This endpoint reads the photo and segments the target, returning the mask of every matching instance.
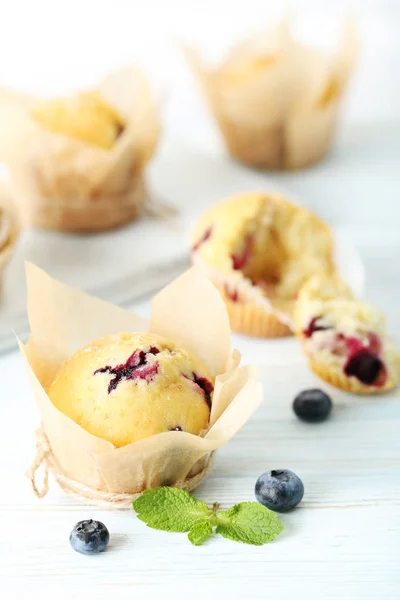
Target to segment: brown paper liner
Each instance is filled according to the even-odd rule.
[[[144,179],[144,169],[154,152],[159,138],[160,128],[157,112],[146,78],[138,68],[129,67],[109,76],[98,85],[98,93],[124,117],[126,126],[110,150],[95,147],[75,139],[45,130],[31,118],[31,109],[36,99],[6,90],[0,90],[0,123],[6,130],[0,145],[0,154],[10,169],[20,211],[25,224],[50,229],[66,231],[101,231],[122,225],[135,219],[147,201]]]
[[[134,500],[140,496],[142,492],[131,494],[105,492],[90,487],[67,477],[60,472],[43,427],[36,431],[36,456],[26,475],[31,482],[33,491],[38,498],[42,498],[47,494],[49,487],[49,474],[51,473],[60,487],[64,492],[87,502],[101,507],[113,509],[131,508]],[[199,462],[186,479],[174,482],[174,486],[190,492],[198,488],[212,467],[216,452],[212,452]],[[39,468],[43,469],[42,482],[40,488],[37,481]]]
[[[251,167],[276,170],[292,170],[309,166],[321,160],[329,150],[334,139],[337,117],[346,86],[355,62],[357,42],[354,26],[350,21],[344,27],[340,49],[331,56],[306,47],[294,40],[290,30],[290,22],[287,17],[282,23],[261,35],[255,36],[236,46],[221,65],[214,69],[207,68],[195,49],[185,46],[184,51],[190,65],[197,76],[210,108],[225,141],[228,152],[236,159]],[[254,76],[247,79],[235,78],[235,68],[243,68],[246,62],[261,58],[270,57],[263,68]]]
[[[220,292],[225,302],[227,308],[231,326],[234,331],[254,337],[267,338],[276,338],[294,335],[288,325],[280,321],[276,315],[267,312],[265,308],[257,305],[251,302],[233,302],[225,292],[224,289],[219,287]]]
[[[141,174],[126,181],[126,188],[109,194],[99,190],[99,194],[94,193],[93,197],[79,198],[68,200],[60,196],[59,200],[54,201],[55,196],[50,197],[34,193],[29,196],[25,194],[23,189],[18,189],[19,178],[15,177],[14,190],[14,195],[18,203],[19,209],[26,224],[41,228],[69,232],[78,232],[105,231],[128,223],[136,219],[138,215],[142,212],[147,201],[147,194],[143,178]]]
[[[398,385],[398,378],[390,377],[383,387],[369,386],[364,385],[358,381],[355,377],[347,377],[341,370],[328,366],[317,361],[308,356],[308,363],[310,368],[315,374],[328,383],[337,388],[350,393],[365,395],[377,394],[388,391],[394,388]]]
[[[0,184],[0,210],[2,213],[0,217],[6,219],[8,222],[9,229],[7,242],[0,250],[0,295],[3,287],[4,272],[12,256],[16,242],[19,236],[20,230],[19,220],[15,209],[10,202],[10,191],[7,186]]]
[[[31,333],[28,343],[20,346],[36,402],[40,413],[44,435],[40,436],[37,455],[29,473],[33,488],[40,497],[41,493],[35,483],[35,472],[42,461],[46,470],[51,469],[59,483],[85,498],[102,501],[115,501],[104,494],[134,496],[146,489],[162,485],[195,486],[207,474],[210,456],[230,439],[250,417],[262,400],[261,384],[255,380],[256,370],[250,366],[239,367],[240,355],[236,350],[231,353],[229,320],[223,300],[214,285],[194,267],[158,293],[153,300],[150,322],[126,311],[57,282],[33,265],[27,263],[28,311]],[[215,377],[215,384],[210,419],[209,429],[199,436],[181,432],[164,432],[118,448],[106,441],[90,434],[56,408],[49,399],[46,391],[65,360],[79,349],[101,337],[120,332],[146,332],[151,332],[164,337],[194,353]]]
[[[241,162],[249,166],[262,169],[265,168],[276,170],[285,168],[285,143],[283,126],[279,124],[273,127],[254,127],[245,123],[235,122],[225,115],[222,109],[215,109],[215,117],[224,138],[227,149],[231,156]]]
[[[226,278],[226,274],[210,267],[196,253],[192,253],[192,263],[202,270],[219,291],[227,309],[231,328],[235,331],[249,336],[263,338],[279,338],[293,335],[290,316],[274,310],[269,300],[258,293],[249,280],[243,277],[235,281]],[[231,295],[235,295],[239,301],[233,301]]]
[[[302,121],[294,122],[287,126],[281,124],[274,127],[252,127],[245,123],[234,122],[228,118],[221,112],[216,111],[215,115],[217,122],[224,137],[227,148],[232,157],[247,165],[258,169],[281,170],[295,170],[311,166],[321,160],[327,154],[331,147],[335,137],[337,117],[336,111],[331,108]]]

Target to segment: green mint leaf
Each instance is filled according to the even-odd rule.
[[[200,520],[206,518],[212,513],[206,504],[190,495],[187,491],[181,489],[170,487],[160,487],[153,489],[144,491],[140,497],[133,501],[133,506],[139,519],[146,523],[151,528],[167,531],[180,532],[187,532]]]
[[[213,533],[212,528],[210,521],[206,520],[200,520],[192,526],[189,532],[188,537],[189,541],[194,545],[200,545],[204,543]]]
[[[262,545],[275,539],[283,530],[283,526],[276,514],[257,502],[242,502],[225,511],[218,512],[215,518],[217,526],[216,532],[229,539],[240,542],[255,545]]]

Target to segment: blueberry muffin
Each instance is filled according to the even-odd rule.
[[[109,76],[95,88],[66,97],[47,100],[27,97],[23,101],[16,96],[14,103],[20,107],[13,112],[13,129],[20,131],[17,143],[11,134],[4,145],[5,160],[9,166],[20,211],[27,226],[73,232],[102,231],[122,226],[136,219],[143,211],[149,198],[146,188],[145,168],[155,152],[160,132],[160,126],[157,108],[147,80],[143,73],[135,67],[130,67]],[[13,100],[2,101],[1,112],[8,112]]]
[[[251,167],[262,169],[297,169],[310,166],[324,157],[331,147],[335,137],[339,110],[356,60],[358,43],[354,25],[350,20],[344,25],[339,46],[331,53],[302,43],[294,33],[290,18],[284,18],[277,26],[251,35],[237,43],[217,64],[207,64],[197,51],[190,47],[185,47],[187,58],[198,79],[211,112],[221,133],[228,152],[235,159]]]
[[[325,381],[345,391],[362,394],[374,394],[392,389],[398,384],[400,373],[400,355],[387,334],[384,317],[381,312],[369,304],[357,300],[347,286],[339,278],[329,278],[313,277],[302,289],[296,304],[295,317],[296,335],[300,339],[311,369]]]
[[[227,305],[232,328],[236,331],[258,337],[280,337],[292,334],[292,315],[295,301],[300,288],[314,274],[333,274],[335,269],[332,257],[333,242],[331,230],[317,216],[277,195],[260,193],[248,193],[231,197],[212,207],[198,222],[193,233],[192,248],[192,259],[218,287]]]
[[[154,334],[132,334],[124,333],[103,338],[80,350],[66,361],[48,389],[48,394],[54,406],[90,433],[120,447],[156,434],[169,431],[184,432],[199,435],[208,427],[214,386],[214,380],[203,364],[189,352]]]
[[[32,116],[34,120],[49,131],[71,137],[89,144],[105,149],[110,149],[124,129],[125,122],[122,116],[112,107],[106,103],[98,93],[94,92],[83,92],[71,97],[39,102],[32,108]]]

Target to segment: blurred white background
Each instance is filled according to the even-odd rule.
[[[265,0],[71,0],[67,2],[50,0],[11,0],[2,2],[0,17],[0,80],[3,84],[42,94],[65,92],[86,85],[109,70],[134,59],[148,67],[159,83],[168,84],[170,112],[177,118],[170,124],[181,130],[187,117],[195,117],[199,124],[198,97],[180,55],[178,42],[183,39],[198,44],[209,56],[217,56],[239,37],[267,27],[290,9],[296,17],[296,27],[300,35],[309,41],[325,45],[333,44],[336,40],[342,17],[347,14],[355,15],[360,32],[362,51],[358,69],[345,110],[346,119],[361,121],[368,119],[386,122],[400,118],[400,70],[398,57],[400,53],[400,2],[396,0],[301,0],[289,2]]]

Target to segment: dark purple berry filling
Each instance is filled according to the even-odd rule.
[[[211,409],[211,394],[214,388],[211,382],[207,379],[203,377],[199,377],[192,371],[192,378],[184,374],[183,375],[185,378],[191,381],[195,384],[201,389],[208,407]]]
[[[136,350],[127,360],[124,364],[117,365],[116,367],[106,366],[98,369],[94,371],[93,375],[106,373],[114,376],[110,381],[108,387],[108,392],[109,394],[116,389],[118,385],[121,381],[128,380],[142,379],[149,383],[157,373],[159,365],[158,363],[148,364],[147,359],[149,355],[156,355],[161,351],[155,347],[151,347],[147,352]]]
[[[323,325],[319,322],[321,318],[322,317],[314,317],[310,322],[308,326],[304,331],[303,329],[303,334],[306,338],[310,338],[317,331],[322,331],[326,330],[331,329],[331,327]]]
[[[358,352],[349,358],[344,368],[344,371],[347,376],[354,376],[362,383],[366,385],[384,385],[384,377],[381,376],[385,373],[385,366],[381,359],[375,354],[366,349],[363,349]]]
[[[197,241],[192,247],[192,251],[194,252],[196,251],[211,237],[212,233],[212,227],[209,227]]]
[[[382,342],[379,336],[372,332],[367,333],[368,343],[356,336],[348,336],[341,333],[337,332],[335,336],[332,351],[335,355],[348,358],[342,370],[346,375],[356,377],[359,381],[365,385],[373,385],[377,387],[381,387],[385,384],[387,375],[385,363],[378,357],[382,350]],[[307,328],[303,331],[303,335],[308,339],[317,331],[332,329],[332,327],[322,325],[318,322],[322,317],[315,317],[310,322]]]

